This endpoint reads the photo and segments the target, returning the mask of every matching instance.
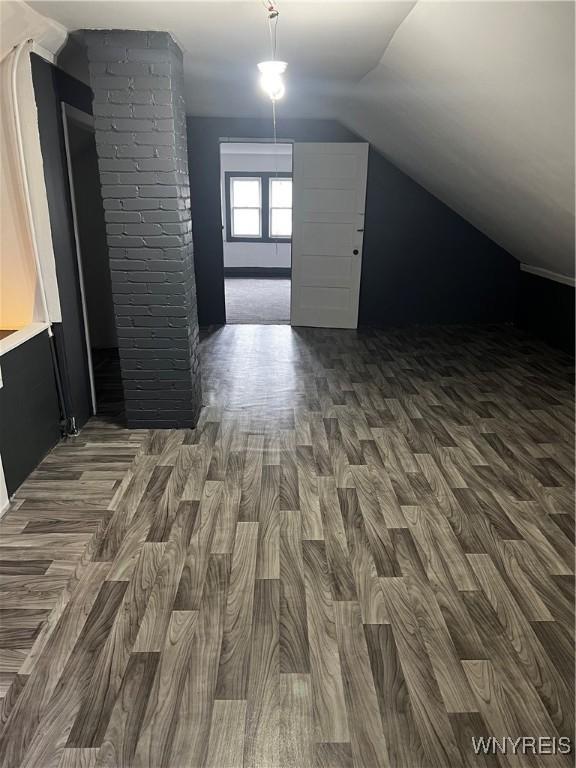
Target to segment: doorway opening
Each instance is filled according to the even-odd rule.
[[[98,162],[92,116],[62,102],[62,114],[65,142],[67,167],[77,260],[77,277],[79,282],[82,316],[90,384],[90,394],[92,413],[104,419],[122,422],[124,415],[124,402],[114,310],[104,211],[102,202]]]
[[[230,324],[290,324],[292,213],[292,143],[286,143],[221,141],[220,146],[221,194],[226,316],[226,322]]]

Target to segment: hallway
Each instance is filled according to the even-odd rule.
[[[290,298],[291,280],[277,278],[271,279],[259,278],[255,279],[227,278],[225,282],[226,322],[230,324],[290,324]]]
[[[197,430],[137,431],[92,419],[78,438],[59,444],[18,491],[16,501],[2,521],[0,654],[2,693],[0,761],[6,768],[238,766],[245,768],[405,768],[480,765],[472,753],[471,737],[489,734],[573,736],[573,456],[572,360],[507,327],[444,327],[365,332],[267,326],[228,326],[206,332],[201,343],[204,406]],[[546,765],[569,766],[569,759],[556,755]]]

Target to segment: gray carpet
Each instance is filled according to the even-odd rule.
[[[226,318],[228,324],[290,324],[290,279],[254,279],[230,278],[225,280]]]

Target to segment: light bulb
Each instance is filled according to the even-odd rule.
[[[282,75],[285,71],[288,63],[280,61],[266,61],[258,64],[258,68],[261,74],[260,80],[260,84],[262,88],[268,95],[273,102],[283,97],[285,91],[285,87],[283,82]]]

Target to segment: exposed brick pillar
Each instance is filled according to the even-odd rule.
[[[109,31],[85,31],[94,104],[95,130],[105,216],[128,427],[194,427],[201,404],[198,336],[187,157],[186,121],[181,51],[167,32]]]

